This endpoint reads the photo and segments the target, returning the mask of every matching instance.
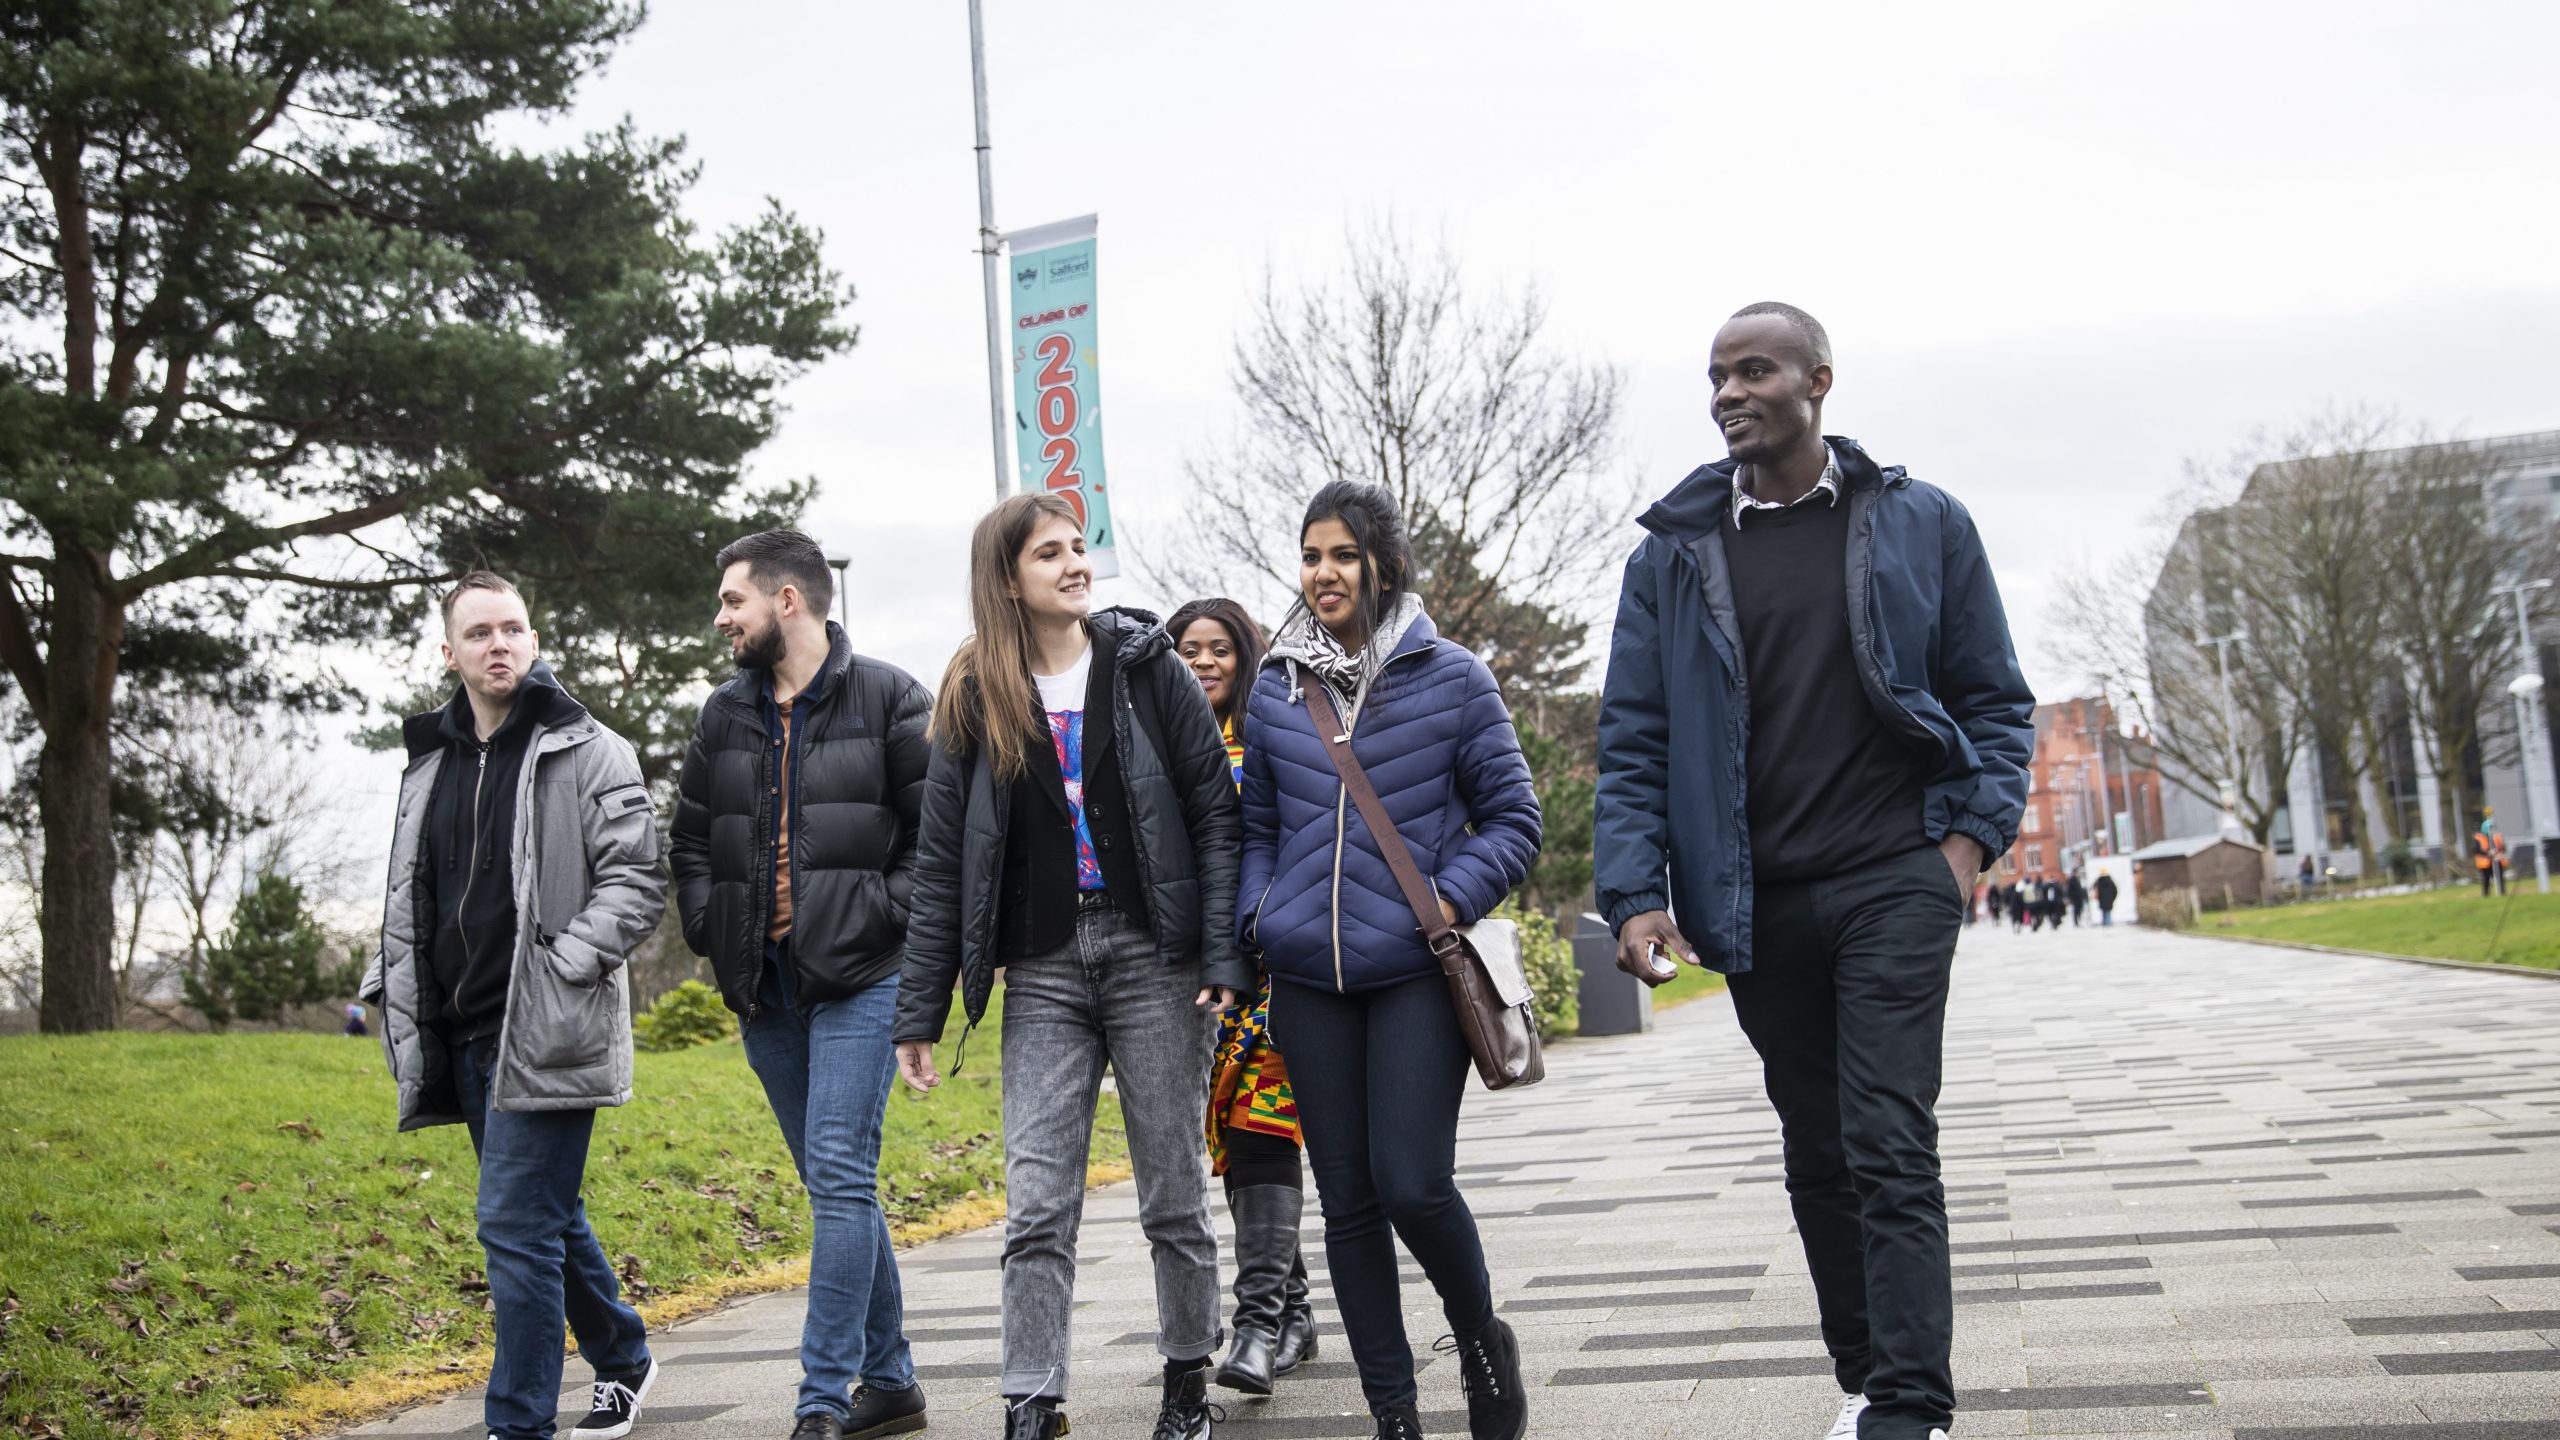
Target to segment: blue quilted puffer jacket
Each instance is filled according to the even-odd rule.
[[[1239,936],[1279,979],[1346,992],[1384,987],[1440,971],[1408,903],[1328,758],[1303,700],[1303,686],[1322,683],[1295,658],[1304,653],[1302,626],[1284,626],[1248,700],[1243,795],[1245,843],[1237,906]],[[1542,820],[1530,773],[1496,681],[1481,659],[1442,638],[1409,598],[1378,634],[1389,655],[1355,708],[1335,702],[1352,727],[1352,746],[1420,869],[1466,925],[1482,917],[1525,879],[1540,849]]]

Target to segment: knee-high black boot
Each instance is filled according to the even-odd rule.
[[[1257,1395],[1270,1394],[1276,1369],[1275,1359],[1303,1204],[1303,1193],[1293,1186],[1253,1185],[1236,1188],[1228,1197],[1236,1231],[1236,1272],[1232,1347],[1216,1378],[1222,1386]]]
[[[1316,1355],[1318,1342],[1312,1308],[1309,1298],[1308,1276],[1302,1247],[1295,1247],[1288,1279],[1284,1287],[1283,1308],[1274,1364],[1274,1373],[1285,1375]]]

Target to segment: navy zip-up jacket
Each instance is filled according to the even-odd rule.
[[[1647,535],[1627,562],[1599,720],[1595,848],[1595,895],[1613,931],[1646,911],[1669,909],[1708,967],[1731,974],[1751,969],[1752,875],[1744,796],[1750,701],[1722,536],[1737,465],[1729,460],[1696,469],[1640,519]],[[2033,742],[2033,700],[2020,671],[1991,568],[1968,512],[1955,498],[1896,467],[1880,468],[1854,440],[1826,436],[1840,462],[1849,510],[1847,577],[1851,644],[1866,697],[1884,723],[1924,756],[1923,831],[1932,842],[1960,833],[1982,844],[1987,862],[2010,849],[2024,808]]]

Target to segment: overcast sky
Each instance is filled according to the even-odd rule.
[[[1484,283],[1541,286],[1559,342],[1627,372],[1623,471],[1651,495],[1722,451],[1704,405],[1707,340],[1724,315],[1760,298],[1803,304],[1831,330],[1839,380],[1825,425],[1960,496],[1980,519],[2032,680],[2048,699],[2072,687],[2041,655],[2039,614],[2051,576],[2126,546],[2193,458],[2224,454],[2252,428],[2359,401],[2477,436],[2560,425],[2560,119],[2549,84],[2560,6],[2529,4],[1762,5],[1497,3],[1228,5],[988,0],[996,213],[1006,229],[1097,211],[1107,462],[1125,524],[1166,524],[1180,511],[1180,464],[1230,423],[1229,350],[1257,277],[1328,270],[1348,228],[1383,216],[1442,241]],[[964,629],[964,533],[991,498],[965,7],[957,0],[663,0],[564,125],[581,132],[630,116],[644,133],[685,135],[704,170],[691,211],[714,226],[746,217],[770,195],[825,232],[830,259],[858,289],[859,346],[793,388],[785,426],[757,468],[822,481],[810,528],[859,556],[850,583],[857,645],[933,679]]]

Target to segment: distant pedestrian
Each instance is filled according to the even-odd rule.
[[[629,1102],[633,1060],[626,963],[659,926],[667,887],[655,809],[631,744],[600,725],[537,658],[537,639],[517,588],[491,573],[465,574],[443,600],[444,662],[461,680],[448,704],[407,719],[401,730],[410,761],[401,778],[381,944],[358,999],[380,1006],[402,1131],[462,1122],[478,1156],[477,1215],[496,1339],[483,1416],[492,1440],[551,1440],[559,1407],[566,1329],[595,1373],[591,1408],[572,1440],[617,1440],[629,1432],[658,1372],[641,1318],[621,1299],[616,1273],[586,1218],[581,1192],[596,1109]]]
[[[2317,872],[2314,859],[2306,853],[2302,858],[2297,877],[2298,890],[2306,896],[2317,883]]]
[[[2030,907],[2025,882],[2021,880],[2012,882],[2006,889],[2008,914],[2013,931],[2024,931],[2028,929],[2030,918]]]
[[[2080,874],[2075,871],[2067,879],[2065,893],[2072,924],[2076,928],[2082,924],[2089,897],[2089,893]]]
[[[1733,316],[1714,337],[1711,404],[1730,458],[1697,469],[1641,519],[1648,533],[1628,562],[1600,711],[1594,888],[1618,939],[1618,967],[1656,985],[1673,977],[1672,952],[1727,974],[1735,1016],[1757,1052],[1783,1130],[1786,1186],[1817,1298],[1821,1332],[1844,1396],[1829,1434],[1876,1440],[1943,1440],[1954,1419],[1951,1275],[1937,1124],[1951,964],[1967,894],[1982,871],[2013,844],[2026,802],[2033,709],[1978,530],[1962,503],[1819,427],[1835,371],[1821,325],[1795,306],[1761,302]]]
[[[364,1037],[369,1035],[369,1030],[366,1020],[366,1011],[364,1005],[351,1003],[346,1008],[342,1034],[351,1037]]]
[[[2506,884],[2507,854],[2506,843],[2496,824],[2493,811],[2484,808],[2483,818],[2474,837],[2474,863],[2480,878],[2483,898],[2490,897],[2494,881],[2495,893],[2504,895]]]
[[[905,1335],[901,1277],[878,1194],[879,1149],[897,1066],[893,1038],[926,767],[929,695],[904,669],[855,653],[843,628],[828,618],[836,583],[820,545],[796,529],[748,534],[718,551],[715,626],[738,671],[705,699],[684,755],[671,842],[678,908],[688,946],[708,958],[724,1002],[739,1017],[743,1056],[759,1082],[810,1202],[813,1230],[791,1435],[800,1440],[879,1436],[924,1428],[928,1410]]]
[[[2119,894],[2119,887],[2112,873],[2101,870],[2094,888],[2094,894],[2101,917],[2101,926],[2111,926],[2113,909]]]
[[[2040,882],[2038,895],[2040,916],[2044,927],[2058,931],[2061,927],[2065,908],[2064,888],[2060,880],[2049,874]]]

